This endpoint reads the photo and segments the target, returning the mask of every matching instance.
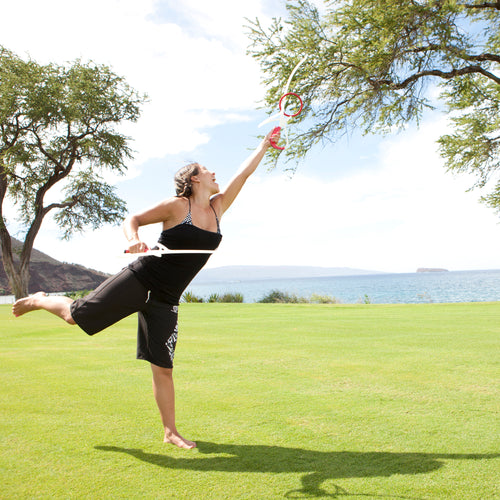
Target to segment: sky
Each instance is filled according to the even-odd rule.
[[[68,63],[77,59],[108,65],[138,91],[149,94],[137,124],[123,126],[135,152],[125,176],[109,178],[132,214],[174,195],[172,178],[177,169],[194,160],[214,171],[222,188],[259,142],[259,123],[268,115],[259,107],[265,91],[257,62],[248,55],[247,19],[259,18],[264,25],[286,14],[281,0],[181,0],[89,0],[80,3],[63,0],[19,0],[3,4],[0,20],[0,44],[22,57],[30,57],[40,63]],[[500,269],[500,228],[498,215],[479,202],[480,192],[468,190],[474,179],[445,172],[435,141],[448,127],[446,116],[437,111],[426,114],[418,129],[413,123],[403,131],[386,136],[361,136],[355,133],[313,151],[298,164],[296,173],[291,176],[282,162],[271,172],[262,162],[222,221],[223,242],[206,267],[234,265],[305,265],[353,268],[398,273],[413,272],[420,267],[440,267],[452,270]],[[121,227],[107,226],[64,241],[54,221],[46,219],[34,247],[59,260],[114,274],[129,262],[122,252],[126,244]],[[141,228],[140,234],[144,242],[153,245],[162,229],[157,225]],[[14,214],[12,206],[6,211],[10,220]],[[57,189],[50,195],[56,200]]]

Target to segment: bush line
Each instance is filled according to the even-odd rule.
[[[277,290],[273,290],[256,302],[258,303],[269,303],[318,304],[336,304],[341,303],[340,299],[327,295],[313,294],[309,297],[300,296]],[[226,293],[222,294],[212,293],[207,299],[196,295],[191,291],[187,291],[182,295],[181,302],[190,303],[243,303],[245,297],[240,293]],[[83,297],[89,293],[89,290],[82,290],[84,291],[69,292],[64,295],[75,299]],[[363,304],[370,304],[372,299],[366,294],[357,301]]]

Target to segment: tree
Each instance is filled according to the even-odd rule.
[[[307,128],[296,134],[290,146],[284,153],[287,160],[294,158],[301,159],[318,141],[332,141],[356,127],[364,132],[386,133],[402,128],[410,121],[419,121],[424,110],[433,106],[427,90],[430,85],[439,85],[442,90],[440,97],[449,115],[453,130],[438,140],[440,152],[449,171],[473,173],[477,180],[473,187],[494,187],[482,200],[500,212],[500,7],[500,1],[448,0],[358,0],[326,1],[324,13],[306,0],[288,0],[288,20],[275,19],[270,27],[264,28],[258,19],[249,24],[250,53],[259,60],[268,88],[264,104],[274,109],[287,79],[293,68],[304,55],[308,56],[295,75],[292,86],[304,99],[304,111],[295,119]],[[279,155],[275,152],[274,163]]]
[[[115,188],[104,181],[103,174],[106,170],[122,174],[126,171],[125,161],[132,157],[127,137],[116,131],[116,126],[123,121],[136,121],[139,115],[139,105],[146,99],[127,85],[123,78],[116,76],[108,67],[77,61],[68,67],[53,64],[41,65],[32,60],[25,61],[0,45],[0,238],[4,268],[12,291],[18,299],[28,294],[29,264],[35,238],[45,217],[50,213],[63,231],[63,237],[67,239],[75,232],[80,232],[88,227],[97,228],[104,224],[121,222],[125,212],[125,203],[115,193]],[[6,199],[14,201],[17,220],[25,237],[18,260],[13,257],[11,236],[8,226],[13,224],[11,216],[6,220]],[[57,196],[60,201],[46,201]]]

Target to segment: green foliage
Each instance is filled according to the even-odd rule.
[[[74,231],[82,231],[89,227],[96,229],[107,223],[116,223],[121,221],[126,210],[126,203],[115,195],[115,187],[104,182],[101,177],[91,171],[75,173],[73,182],[64,189],[65,199],[61,202],[67,206],[53,217],[60,227],[64,229],[63,239],[69,239]]]
[[[216,293],[212,293],[207,300],[207,302],[212,303],[220,302],[220,295]]]
[[[313,294],[312,294],[308,302],[312,303],[323,304],[335,304],[339,302],[335,297],[327,295]]]
[[[475,75],[468,75],[448,86],[445,95],[451,115],[451,121],[454,125],[454,133],[441,136],[439,141],[441,152],[446,161],[446,165],[449,171],[464,173],[470,172],[476,175],[477,180],[474,187],[484,188],[500,172],[500,84],[492,82],[485,82],[483,77]],[[500,181],[492,189],[489,193],[481,199],[500,213]]]
[[[315,144],[325,141],[334,141],[354,127],[366,132],[388,133],[420,119],[424,110],[433,107],[426,89],[439,82],[443,89],[442,97],[451,114],[456,133],[443,136],[439,142],[448,170],[473,173],[478,176],[477,186],[484,187],[500,168],[500,115],[498,111],[500,91],[500,8],[498,3],[457,0],[417,2],[413,0],[357,0],[327,1],[323,12],[306,0],[287,0],[288,17],[284,20],[275,18],[270,27],[263,27],[258,19],[249,24],[250,53],[259,60],[268,89],[264,105],[273,112],[292,69],[302,57],[307,56],[307,60],[296,73],[291,89],[301,95],[305,105],[290,132],[296,131],[289,148],[282,153],[275,152],[271,162],[275,165],[280,155],[300,161]],[[499,184],[483,199],[494,208],[500,208]]]
[[[277,290],[273,290],[270,292],[257,302],[262,303],[302,303],[306,302],[306,299],[297,296],[297,295]]]
[[[277,290],[273,290],[270,292],[257,302],[262,303],[281,303],[302,304],[306,303],[319,304],[335,304],[339,302],[336,298],[332,296],[316,294],[312,294],[309,298],[300,296]]]
[[[106,169],[122,175],[126,169],[125,161],[132,157],[127,137],[114,129],[122,121],[136,121],[139,115],[139,104],[145,99],[128,86],[123,79],[113,74],[108,67],[75,62],[69,69],[51,64],[42,66],[32,61],[25,62],[0,47],[0,173],[11,197],[19,205],[20,219],[27,227],[41,211],[45,214],[54,209],[70,211],[79,206],[92,206],[100,209],[103,223],[119,220],[124,211],[124,204],[106,187],[99,174]],[[64,179],[67,198],[59,203],[44,205],[44,197],[51,187]],[[73,218],[66,216],[57,220],[69,232],[82,230],[81,224],[73,225]],[[86,190],[82,188],[83,183],[92,186]]]
[[[231,293],[227,292],[220,296],[217,302],[228,303],[243,303],[243,295],[240,293]]]
[[[140,113],[139,106],[146,100],[106,66],[78,61],[67,67],[53,64],[41,65],[32,60],[24,61],[0,45],[0,233],[4,262],[9,279],[14,281],[16,296],[28,293],[19,283],[27,284],[27,271],[33,243],[45,216],[52,212],[65,238],[88,227],[94,229],[108,223],[120,223],[125,213],[125,203],[115,193],[115,189],[102,178],[105,171],[123,175],[127,168],[126,163],[133,155],[128,143],[129,138],[117,131],[117,127],[124,121],[136,122]],[[10,237],[3,207],[7,197],[12,200],[17,210],[17,217],[25,231],[25,241],[21,254],[20,269],[7,262],[11,258]],[[53,200],[56,183],[63,197],[56,201],[47,202],[48,193]]]
[[[243,303],[243,295],[240,293],[232,293],[228,292],[221,295],[216,293],[212,293],[206,300],[206,302],[211,303]],[[205,301],[203,297],[196,296],[195,294],[190,291],[188,291],[183,294],[182,299],[184,302],[188,302],[201,303]]]
[[[190,291],[186,291],[182,296],[181,301],[187,303],[203,303],[204,299],[203,298],[196,295]]]
[[[358,303],[363,304],[371,304],[372,302],[370,297],[366,294],[364,294],[358,301]]]

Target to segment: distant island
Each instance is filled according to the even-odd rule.
[[[446,269],[442,268],[418,268],[416,272],[419,273],[438,272],[450,272]]]

